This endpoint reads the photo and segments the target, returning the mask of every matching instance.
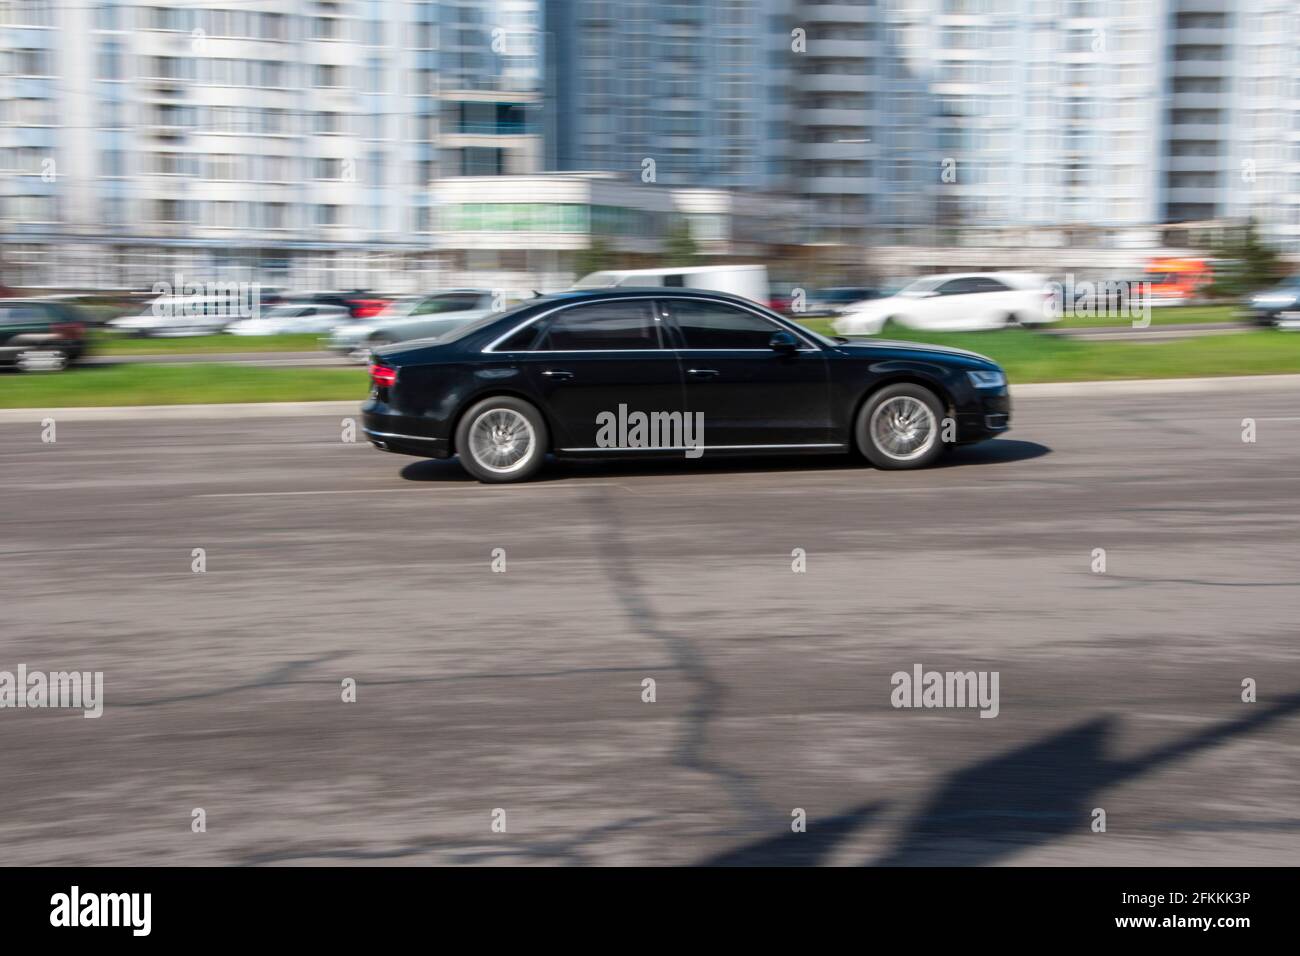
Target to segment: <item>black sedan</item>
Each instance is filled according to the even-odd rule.
[[[880,469],[918,468],[933,463],[949,445],[984,440],[1009,429],[1010,404],[1006,378],[995,362],[974,353],[920,344],[823,337],[748,300],[722,293],[677,288],[619,288],[563,293],[531,300],[512,310],[469,322],[439,339],[409,342],[375,351],[371,367],[372,391],[362,410],[366,435],[378,449],[430,458],[458,457],[467,471],[483,482],[523,481],[537,472],[547,453],[565,457],[685,456],[859,452]]]

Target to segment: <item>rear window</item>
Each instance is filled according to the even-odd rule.
[[[648,300],[591,303],[566,309],[552,317],[542,341],[542,351],[595,351],[661,349],[658,327]]]

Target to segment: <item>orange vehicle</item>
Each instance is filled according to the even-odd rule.
[[[1196,302],[1213,277],[1207,261],[1201,259],[1160,257],[1149,260],[1144,280],[1150,283],[1150,300],[1152,305],[1182,305]]]

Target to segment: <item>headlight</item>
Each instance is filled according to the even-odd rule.
[[[1003,372],[999,370],[968,370],[967,374],[972,384],[977,388],[987,389],[1000,388],[1006,386],[1006,378]]]

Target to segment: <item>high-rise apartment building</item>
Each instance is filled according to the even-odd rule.
[[[1164,120],[1161,218],[1172,222],[1254,217],[1267,237],[1289,251],[1300,251],[1300,52],[1294,39],[1300,31],[1300,11],[1291,0],[1246,0],[1240,4],[1211,0],[1169,0],[1165,52],[1167,110]]]
[[[429,185],[436,177],[491,167],[526,172],[536,163],[529,113],[537,96],[536,0],[214,0],[181,6],[152,0],[4,0],[0,7],[0,264],[10,285],[148,285],[180,273],[192,278],[246,279],[304,288],[371,286],[402,288],[404,275],[419,274],[431,257],[434,232]]]
[[[555,115],[548,123],[548,168],[636,170],[649,157],[675,184],[730,185],[792,193],[806,199],[817,239],[855,244],[889,235],[939,235],[952,228],[1060,226],[1118,230],[1164,222],[1256,215],[1270,237],[1294,250],[1300,236],[1300,51],[1293,41],[1300,16],[1291,0],[802,0],[708,0],[687,4],[613,0],[552,0],[547,9],[549,92]],[[729,39],[764,56],[754,61],[728,46]]]
[[[672,186],[727,186],[756,190],[790,187],[793,173],[787,142],[795,111],[787,0],[548,0],[546,10],[548,168],[563,171],[597,170],[620,171]]]

